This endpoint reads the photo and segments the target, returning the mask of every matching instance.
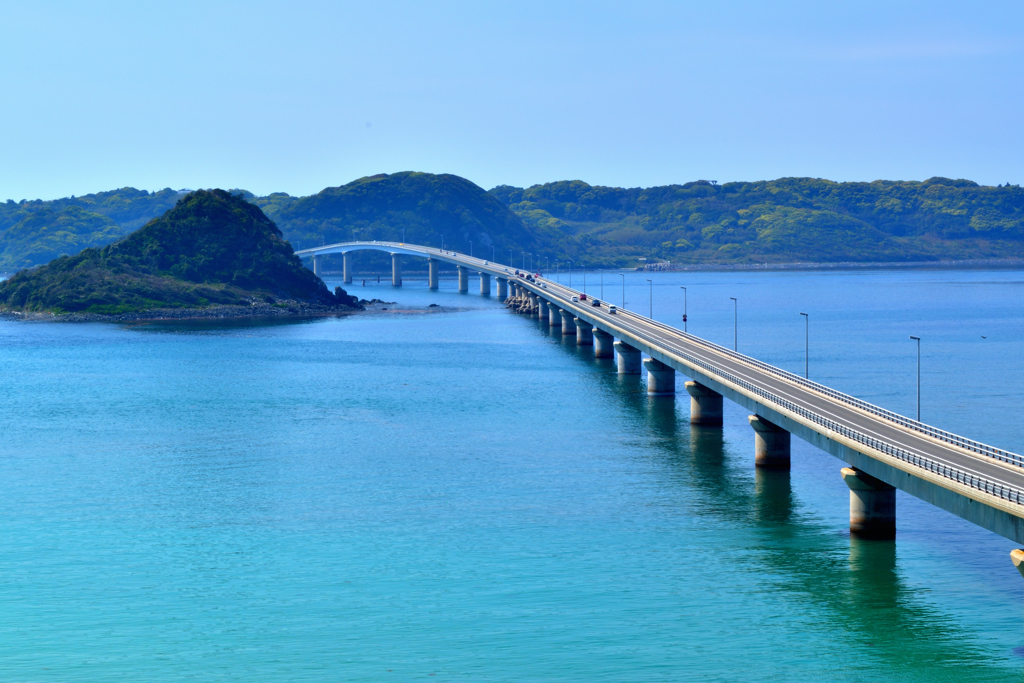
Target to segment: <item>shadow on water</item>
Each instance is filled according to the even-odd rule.
[[[127,329],[168,333],[192,333],[235,331],[240,329],[269,328],[297,325],[304,325],[322,321],[324,316],[262,316],[227,318],[203,318],[144,320],[123,322],[122,326]]]
[[[774,577],[777,588],[793,595],[799,601],[811,601],[827,609],[874,662],[885,662],[904,676],[953,677],[969,664],[972,679],[1004,678],[1008,670],[977,642],[977,635],[958,624],[956,618],[925,602],[923,594],[900,577],[897,542],[861,540],[803,513],[793,491],[790,472],[756,469],[753,463],[753,432],[749,444],[749,470],[730,457],[722,428],[690,425],[687,417],[680,417],[678,401],[686,401],[688,397],[648,397],[640,376],[619,376],[612,361],[594,358],[592,347],[576,347],[574,337],[562,337],[561,348],[591,370],[607,396],[616,397],[625,412],[652,437],[652,447],[673,475],[672,481],[701,495],[699,513],[758,528],[754,552],[761,562],[751,570]]]

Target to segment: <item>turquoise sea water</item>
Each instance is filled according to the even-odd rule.
[[[1024,582],[1007,557],[1014,544],[901,493],[896,543],[856,542],[847,536],[848,492],[835,459],[794,439],[792,473],[756,473],[746,412],[728,403],[724,430],[690,428],[685,398],[647,398],[641,378],[615,376],[613,364],[478,295],[457,295],[452,280],[430,293],[421,280],[396,291],[385,284],[351,288],[359,296],[399,301],[393,310],[310,321],[112,325],[0,322],[0,680],[596,681],[1019,680],[1024,669]],[[922,418],[1016,452],[1024,451],[1024,432],[1017,417],[1024,395],[1022,274],[1009,271],[833,272],[625,274],[628,306],[678,324],[687,286],[690,332],[731,346],[736,296],[739,350],[800,373],[804,358],[803,312],[809,313],[811,377],[907,415],[915,410],[916,351],[908,335],[922,336]],[[620,304],[622,277],[606,272],[603,296]],[[598,274],[589,273],[586,290],[601,296]]]

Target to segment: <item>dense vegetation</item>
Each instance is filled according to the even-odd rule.
[[[718,184],[705,181],[662,187],[628,189],[592,186],[580,181],[564,181],[523,188],[500,186],[490,191],[535,230],[543,243],[556,245],[559,255],[620,264],[641,257],[686,263],[894,261],[1018,257],[1024,255],[1024,190],[1017,186],[985,187],[970,181],[935,178],[922,182],[837,183],[821,179],[786,178],[773,181]]]
[[[103,248],[89,248],[74,256],[63,256],[42,267],[22,271],[0,285],[0,307],[28,311],[81,312],[108,314],[169,307],[203,307],[215,304],[247,305],[255,301],[270,302],[281,299],[328,305],[358,306],[358,302],[339,288],[332,295],[320,279],[303,266],[272,221],[256,206],[240,197],[221,190],[194,192],[180,199],[173,209],[126,237]]]
[[[72,255],[88,247],[103,246],[136,229],[170,209],[185,192],[166,189],[154,193],[132,188],[123,188],[118,190],[49,201],[38,200],[0,203],[0,272],[12,271],[45,263],[62,255]]]
[[[720,185],[705,181],[651,188],[611,188],[567,180],[524,188],[498,186],[489,192],[458,176],[408,172],[371,176],[303,198],[278,192],[262,198],[238,189],[230,192],[261,207],[297,249],[349,240],[404,240],[482,255],[520,263],[524,252],[534,255],[534,263],[570,259],[595,265],[633,266],[644,260],[680,263],[853,262],[1024,257],[1024,190],[1017,186],[982,187],[970,181],[935,178],[922,182],[837,183],[821,179],[797,178]],[[16,270],[91,246],[106,244],[169,208],[183,194],[169,189],[154,193],[125,188],[117,191],[53,201],[0,204],[0,270]],[[387,268],[386,254],[359,253],[359,268]]]
[[[535,245],[533,234],[506,206],[471,181],[453,175],[403,172],[365,177],[339,187],[330,187],[315,195],[301,198],[293,198],[281,193],[251,200],[263,209],[281,228],[289,240],[297,249],[352,240],[393,240],[439,247],[444,243],[446,248],[487,257],[504,253],[507,260],[509,249],[531,251]],[[360,259],[367,259],[370,255],[361,254]]]

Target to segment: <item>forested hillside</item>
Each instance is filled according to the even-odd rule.
[[[256,206],[223,190],[202,191],[188,193],[169,211],[119,241],[101,249],[89,248],[74,256],[64,256],[44,266],[20,272],[0,284],[0,309],[20,311],[82,312],[104,314],[117,314],[161,308],[202,308],[217,304],[248,305],[284,299],[327,306],[360,307],[358,302],[339,288],[332,294],[318,277],[302,265],[271,220]]]
[[[640,257],[691,263],[898,261],[1018,257],[1024,255],[1024,190],[1017,186],[985,187],[970,181],[933,178],[923,182],[876,181],[869,183],[841,183],[809,178],[785,178],[773,181],[718,184],[706,181],[661,187],[624,189],[589,185],[580,181],[564,181],[523,188],[500,186],[489,191],[528,223],[545,243],[559,244],[562,252],[598,261],[623,264]]]
[[[398,240],[440,246],[508,261],[510,250],[517,265],[526,251],[538,264],[566,258],[595,265],[629,267],[647,260],[689,264],[915,261],[1024,257],[1024,190],[1016,186],[981,186],[968,180],[886,181],[843,183],[807,178],[717,184],[705,181],[650,188],[617,188],[589,185],[581,181],[563,181],[523,188],[500,186],[488,191],[455,175],[407,172],[370,176],[302,198],[278,192],[262,198],[241,190],[230,191],[261,207],[296,249],[349,240]],[[175,205],[185,191],[163,190],[155,193],[125,188],[76,198],[0,204],[0,271],[10,272],[114,241]],[[386,267],[384,256],[360,253],[360,267]]]
[[[73,255],[85,248],[105,245],[136,229],[170,209],[185,192],[166,189],[156,192],[126,188],[112,191],[47,201],[38,200],[0,203],[0,271],[13,271],[47,262],[62,255]]]
[[[330,187],[313,196],[294,198],[281,193],[251,198],[282,230],[297,249],[350,240],[393,240],[440,247],[443,241],[447,248],[469,253],[472,248],[478,256],[504,252],[507,260],[508,249],[533,249],[536,245],[534,235],[506,206],[474,183],[455,175],[404,172],[365,177],[339,187]]]

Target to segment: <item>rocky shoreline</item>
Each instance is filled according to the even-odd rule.
[[[0,318],[29,321],[76,322],[124,322],[135,321],[270,317],[311,317],[349,314],[365,310],[365,306],[391,303],[377,299],[360,301],[361,308],[345,306],[330,306],[294,301],[280,301],[274,305],[259,303],[247,306],[233,305],[225,305],[202,308],[167,308],[117,314],[74,313],[60,314],[41,312],[24,312],[0,310]]]

